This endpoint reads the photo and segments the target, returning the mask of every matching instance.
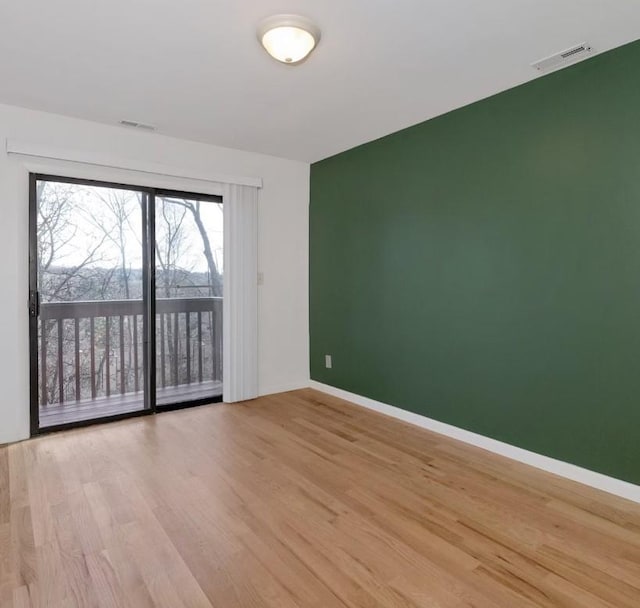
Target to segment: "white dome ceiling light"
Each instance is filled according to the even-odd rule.
[[[320,29],[308,19],[297,15],[285,14],[271,17],[262,22],[257,30],[258,39],[267,52],[278,61],[291,65],[299,63],[305,59],[317,45],[320,39]]]

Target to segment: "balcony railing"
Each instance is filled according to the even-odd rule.
[[[39,344],[40,368],[40,407],[134,394],[143,391],[144,340],[143,323],[144,305],[141,300],[109,300],[99,301],[45,303],[40,306]],[[214,297],[156,299],[156,386],[159,391],[199,383],[222,383],[222,298]]]

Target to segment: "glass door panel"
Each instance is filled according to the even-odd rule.
[[[156,312],[155,347],[155,382],[157,407],[172,406],[219,400],[222,394],[222,328],[223,276],[223,208],[221,198],[157,192],[155,198],[155,308]]]
[[[33,208],[32,231],[32,317],[36,325],[37,344],[32,344],[32,357],[37,357],[38,429],[121,415],[142,410],[149,406],[145,394],[145,322],[144,220],[147,194],[141,191],[95,185],[55,178],[41,178],[32,183]],[[33,279],[34,270],[37,283],[34,292]]]

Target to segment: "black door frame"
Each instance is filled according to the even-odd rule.
[[[150,187],[114,182],[35,173],[29,173],[29,345],[30,367],[30,426],[31,436],[57,431],[154,414],[160,412],[198,406],[222,401],[222,396],[165,404],[158,406],[156,402],[156,283],[155,244],[155,202],[157,197],[171,197],[223,203],[223,196]],[[46,181],[118,189],[139,192],[143,195],[142,211],[143,241],[143,299],[145,311],[143,318],[143,377],[144,409],[136,411],[39,428],[39,377],[38,324],[40,304],[37,271],[37,181]]]

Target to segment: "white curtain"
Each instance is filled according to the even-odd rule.
[[[257,242],[258,238],[257,215],[258,187],[228,184],[224,188],[223,202],[224,216],[224,276],[223,325],[223,398],[225,402],[235,402],[255,398],[258,394],[258,369],[257,360],[258,344],[257,309]]]

